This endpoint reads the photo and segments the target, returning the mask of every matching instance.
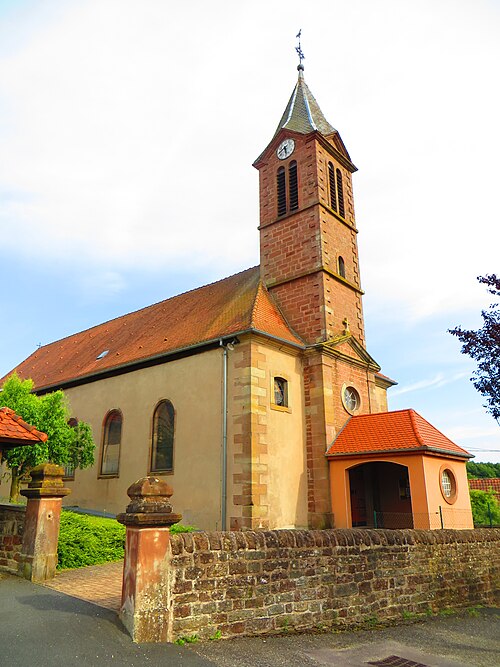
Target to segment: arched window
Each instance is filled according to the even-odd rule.
[[[336,171],[337,193],[338,205],[338,211],[341,216],[345,217],[344,197],[343,190],[343,183],[341,170],[337,168]]]
[[[274,405],[281,407],[288,407],[288,384],[287,380],[281,377],[274,377],[273,387],[274,395]]]
[[[336,188],[335,171],[332,163],[329,161],[328,165],[329,191],[330,189],[330,203],[333,210],[337,213],[337,199]]]
[[[150,472],[167,472],[173,470],[174,423],[174,407],[170,401],[166,400],[160,402],[156,408],[153,417],[153,427]]]
[[[67,463],[63,466],[64,468],[64,473],[63,480],[68,481],[74,480],[75,476],[75,466],[71,463]],[[78,424],[78,420],[72,416],[67,423],[71,428],[77,428]]]
[[[103,433],[103,441],[101,461],[100,474],[103,476],[117,476],[119,472],[119,463],[122,428],[122,413],[118,410],[111,410],[105,418]]]
[[[338,259],[338,272],[341,277],[345,278],[345,263],[343,257],[339,256]]]
[[[298,210],[298,184],[297,165],[297,161],[292,161],[289,165],[289,193],[290,211]]]
[[[286,175],[284,167],[279,167],[277,174],[277,188],[278,216],[284,215],[287,211],[286,186]]]

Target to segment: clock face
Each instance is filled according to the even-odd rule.
[[[284,160],[290,156],[294,150],[295,144],[294,140],[291,138],[287,138],[282,141],[278,147],[276,152],[277,156],[280,160]]]

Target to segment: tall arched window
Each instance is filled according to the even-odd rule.
[[[290,211],[298,210],[298,185],[297,164],[296,160],[289,163],[289,193]]]
[[[159,403],[154,412],[153,419],[153,425],[151,455],[150,472],[168,472],[173,470],[174,425],[174,407],[170,401],[164,400]]]
[[[341,277],[345,278],[345,264],[344,260],[342,256],[339,256],[338,259],[338,272]]]
[[[337,213],[337,196],[336,189],[335,170],[332,163],[329,161],[328,165],[329,191],[330,189],[330,204],[333,210]]]
[[[287,211],[286,184],[286,173],[284,167],[279,167],[277,174],[277,200],[278,204],[277,208],[278,216],[284,215]]]
[[[103,441],[100,472],[101,476],[117,476],[119,472],[119,466],[122,426],[122,413],[118,410],[113,410],[108,413],[105,419],[103,430]]]
[[[336,171],[337,191],[338,207],[338,211],[341,216],[345,217],[344,197],[343,190],[343,183],[341,170],[337,168]]]

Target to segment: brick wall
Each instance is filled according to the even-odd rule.
[[[0,505],[0,570],[7,571],[16,574],[18,566],[18,560],[21,549],[26,508],[24,506],[6,505]]]
[[[304,629],[353,626],[367,621],[401,619],[404,612],[418,614],[481,604],[500,604],[500,530],[451,531],[357,530],[239,532],[227,533],[198,533],[172,536],[169,579],[171,588],[172,630],[171,639],[192,634],[207,638],[219,631],[223,637],[271,633],[293,628]]]

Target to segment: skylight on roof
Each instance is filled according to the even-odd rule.
[[[98,360],[104,358],[109,352],[109,350],[104,350],[95,358]]]

